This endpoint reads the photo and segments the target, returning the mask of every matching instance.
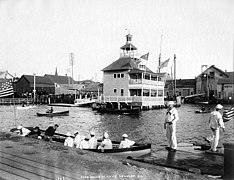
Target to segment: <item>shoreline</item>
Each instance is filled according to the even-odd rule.
[[[0,132],[1,159],[4,160],[4,163],[10,165],[13,170],[16,168],[20,168],[21,170],[5,172],[1,161],[1,178],[12,179],[16,176],[27,176],[23,178],[33,178],[42,176],[51,177],[57,179],[202,179],[214,179],[204,175],[187,172],[175,169],[154,165],[139,162],[131,160],[118,158],[111,156],[73,148],[65,147],[61,144],[48,142],[31,138],[21,137],[9,132]]]

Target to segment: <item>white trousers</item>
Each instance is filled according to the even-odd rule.
[[[174,149],[178,148],[177,147],[176,131],[176,123],[174,123],[171,125],[167,124],[166,129],[166,134],[168,145],[168,147],[170,147]]]
[[[212,135],[206,139],[208,139],[208,140],[212,141],[211,145],[211,149],[212,151],[216,151],[217,149],[218,144],[219,140],[219,135],[220,137],[219,133],[220,135],[219,128],[215,129],[217,130],[212,129]]]

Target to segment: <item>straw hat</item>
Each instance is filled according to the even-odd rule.
[[[71,133],[69,132],[67,132],[67,136],[70,137],[71,135]]]
[[[94,132],[90,132],[90,135],[95,135],[95,133]]]
[[[17,128],[18,130],[22,129],[22,126],[20,124]]]
[[[108,132],[107,134],[105,131],[104,136],[106,139],[109,138]]]

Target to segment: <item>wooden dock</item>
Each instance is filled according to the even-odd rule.
[[[165,149],[165,147],[162,148],[155,151],[149,155],[143,156],[138,158],[134,158],[133,160],[161,166],[171,168],[173,168],[185,171],[194,172],[194,173],[210,175],[215,176],[223,176],[224,168],[224,162],[223,149],[219,149],[219,153],[213,153],[207,150],[203,150],[202,151],[201,146],[196,146],[185,144],[179,144],[176,152],[172,152]]]

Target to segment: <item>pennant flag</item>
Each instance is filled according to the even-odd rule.
[[[229,110],[224,110],[223,115],[223,121],[226,122],[230,120],[234,117],[234,107],[233,107]]]
[[[140,58],[147,60],[148,60],[149,52],[148,53],[141,56]]]
[[[169,59],[164,61],[160,63],[159,68],[160,69],[168,66],[168,65],[170,58]]]
[[[14,94],[14,91],[12,86],[12,82],[10,81],[3,83],[2,84],[0,88],[0,98],[3,97],[9,96]]]

